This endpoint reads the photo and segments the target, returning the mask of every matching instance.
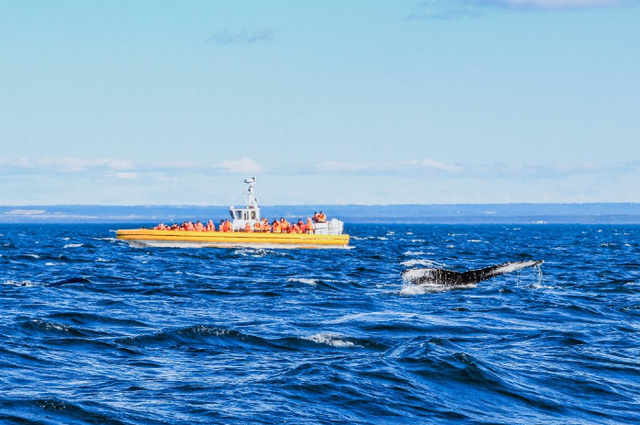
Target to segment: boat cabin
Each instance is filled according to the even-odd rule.
[[[261,220],[260,213],[260,208],[258,205],[258,199],[254,193],[254,188],[257,178],[254,177],[243,180],[249,185],[247,193],[244,195],[245,201],[245,208],[235,208],[234,206],[230,206],[229,211],[231,218],[234,231],[235,230],[244,230],[246,224],[248,223],[252,226],[257,222]]]

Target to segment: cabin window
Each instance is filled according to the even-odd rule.
[[[256,220],[256,213],[255,211],[251,211],[251,218],[252,220]]]
[[[236,217],[237,219],[241,219],[242,216],[241,213],[242,215],[241,211],[236,211]]]

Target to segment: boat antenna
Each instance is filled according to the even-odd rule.
[[[258,208],[258,199],[254,193],[254,188],[256,181],[256,177],[252,177],[244,180],[245,183],[249,185],[247,192],[244,196],[247,209],[248,208]]]

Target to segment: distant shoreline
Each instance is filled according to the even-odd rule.
[[[411,224],[640,224],[640,204],[630,203],[591,203],[587,204],[455,204],[407,205],[289,205],[261,207],[262,215],[271,219],[283,216],[289,218],[305,218],[321,210],[348,223]],[[0,224],[19,223],[170,223],[188,220],[222,219],[228,217],[228,206],[154,205],[126,206],[74,205],[36,205],[32,206],[0,206]]]

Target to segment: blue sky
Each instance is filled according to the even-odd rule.
[[[67,204],[241,204],[242,178],[257,175],[259,196],[264,204],[345,204],[561,202],[628,202],[640,199],[640,0],[573,0],[293,1],[245,0],[223,1],[0,1],[0,205]]]

